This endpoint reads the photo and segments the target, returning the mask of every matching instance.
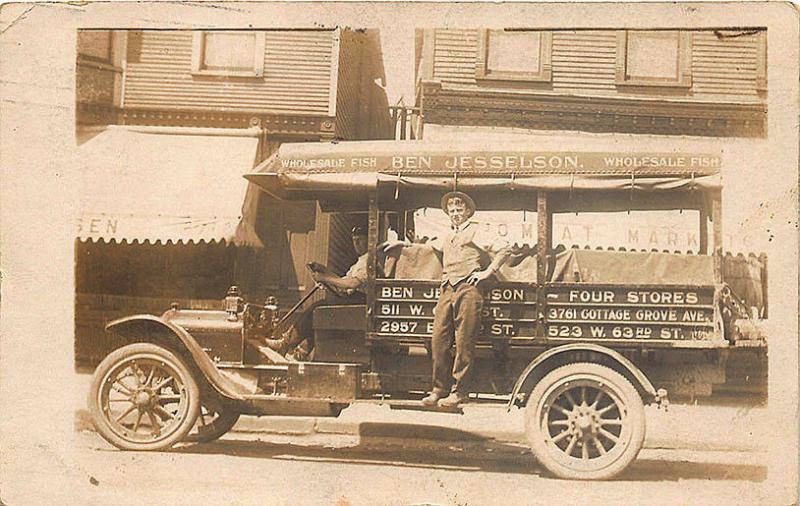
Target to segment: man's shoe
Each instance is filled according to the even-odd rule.
[[[277,352],[282,355],[284,355],[288,352],[290,347],[287,338],[280,338],[278,339],[265,339],[265,345],[269,348]]]
[[[438,401],[443,397],[437,392],[432,391],[429,395],[423,398],[421,402],[424,406],[436,406]]]
[[[293,351],[289,354],[294,360],[300,362],[304,361],[308,361],[311,353],[309,350],[307,350],[301,346],[299,346]]]
[[[468,395],[462,394],[458,392],[453,392],[445,398],[438,400],[438,405],[441,407],[455,407],[463,403],[468,401]]]

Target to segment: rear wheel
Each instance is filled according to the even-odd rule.
[[[151,343],[136,343],[121,348],[108,355],[101,363],[95,372],[89,392],[89,406],[95,427],[101,436],[116,447],[128,450],[159,450],[168,448],[184,438],[194,425],[200,406],[199,388],[189,369],[181,359],[170,351]]]
[[[619,373],[603,365],[592,363],[574,363],[557,368],[543,377],[531,392],[526,409],[526,434],[536,458],[549,472],[560,478],[595,480],[610,479],[624,470],[636,457],[642,446],[645,433],[645,422],[643,404],[640,396],[631,383]]]

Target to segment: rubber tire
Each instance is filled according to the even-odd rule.
[[[542,466],[553,476],[564,479],[583,480],[607,480],[616,476],[627,468],[636,458],[642,447],[646,431],[645,423],[644,406],[640,395],[630,382],[623,376],[609,367],[599,364],[582,362],[564,365],[555,369],[544,376],[535,386],[528,399],[525,416],[526,435],[534,455]],[[625,405],[632,433],[629,444],[617,458],[603,467],[594,471],[578,470],[566,466],[552,455],[551,445],[547,444],[539,422],[544,398],[548,391],[560,384],[579,377],[596,379],[605,385],[613,387],[614,392]]]
[[[135,343],[120,348],[109,354],[99,365],[95,371],[89,390],[88,404],[94,426],[99,434],[107,441],[119,449],[139,451],[154,451],[167,449],[183,439],[191,430],[199,413],[200,405],[200,391],[198,385],[189,368],[181,358],[165,348],[149,343]],[[177,430],[164,439],[148,443],[133,441],[123,438],[110,428],[99,404],[99,394],[105,377],[119,362],[133,359],[138,356],[145,358],[154,358],[168,363],[178,373],[188,395],[189,405],[186,416],[179,425]]]
[[[190,443],[209,443],[219,438],[228,432],[235,425],[241,415],[236,409],[231,406],[223,405],[222,410],[217,419],[203,427],[199,423],[199,415],[193,429],[182,441]]]

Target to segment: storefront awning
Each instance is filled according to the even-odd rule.
[[[80,213],[77,226],[77,235],[80,240],[130,242],[175,243],[228,242],[238,245],[260,246],[260,242],[252,228],[240,222],[247,183],[242,176],[253,169],[258,143],[258,129],[233,131],[229,129],[201,130],[110,126],[100,131],[83,131],[78,133],[78,160],[81,178]]]
[[[286,144],[246,177],[266,191],[282,199],[318,199],[324,201],[344,201],[345,197],[364,200],[369,191],[379,187],[392,187],[395,196],[405,195],[413,198],[421,192],[442,192],[456,187],[465,191],[535,190],[588,192],[597,191],[613,192],[630,191],[657,193],[691,190],[719,190],[721,158],[718,154],[676,151],[645,151],[633,144],[628,146],[613,145],[613,151],[584,151],[577,139],[573,145],[562,145],[562,150],[543,149],[534,142],[479,145],[472,143],[413,141],[344,142],[336,144]]]

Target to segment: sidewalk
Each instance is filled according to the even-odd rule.
[[[362,439],[389,440],[415,439],[420,440],[475,442],[490,440],[501,442],[524,443],[524,410],[516,409],[506,413],[505,406],[478,404],[464,406],[464,415],[404,410],[392,410],[387,406],[368,404],[355,404],[345,409],[338,418],[318,417],[264,417],[242,416],[232,431],[244,433],[261,433],[294,435],[331,434],[358,436]],[[645,448],[658,449],[765,451],[768,433],[766,408],[711,406],[670,405],[668,413],[651,406],[645,408],[647,427]],[[89,375],[76,375],[76,430],[93,430],[85,402],[90,379]]]

